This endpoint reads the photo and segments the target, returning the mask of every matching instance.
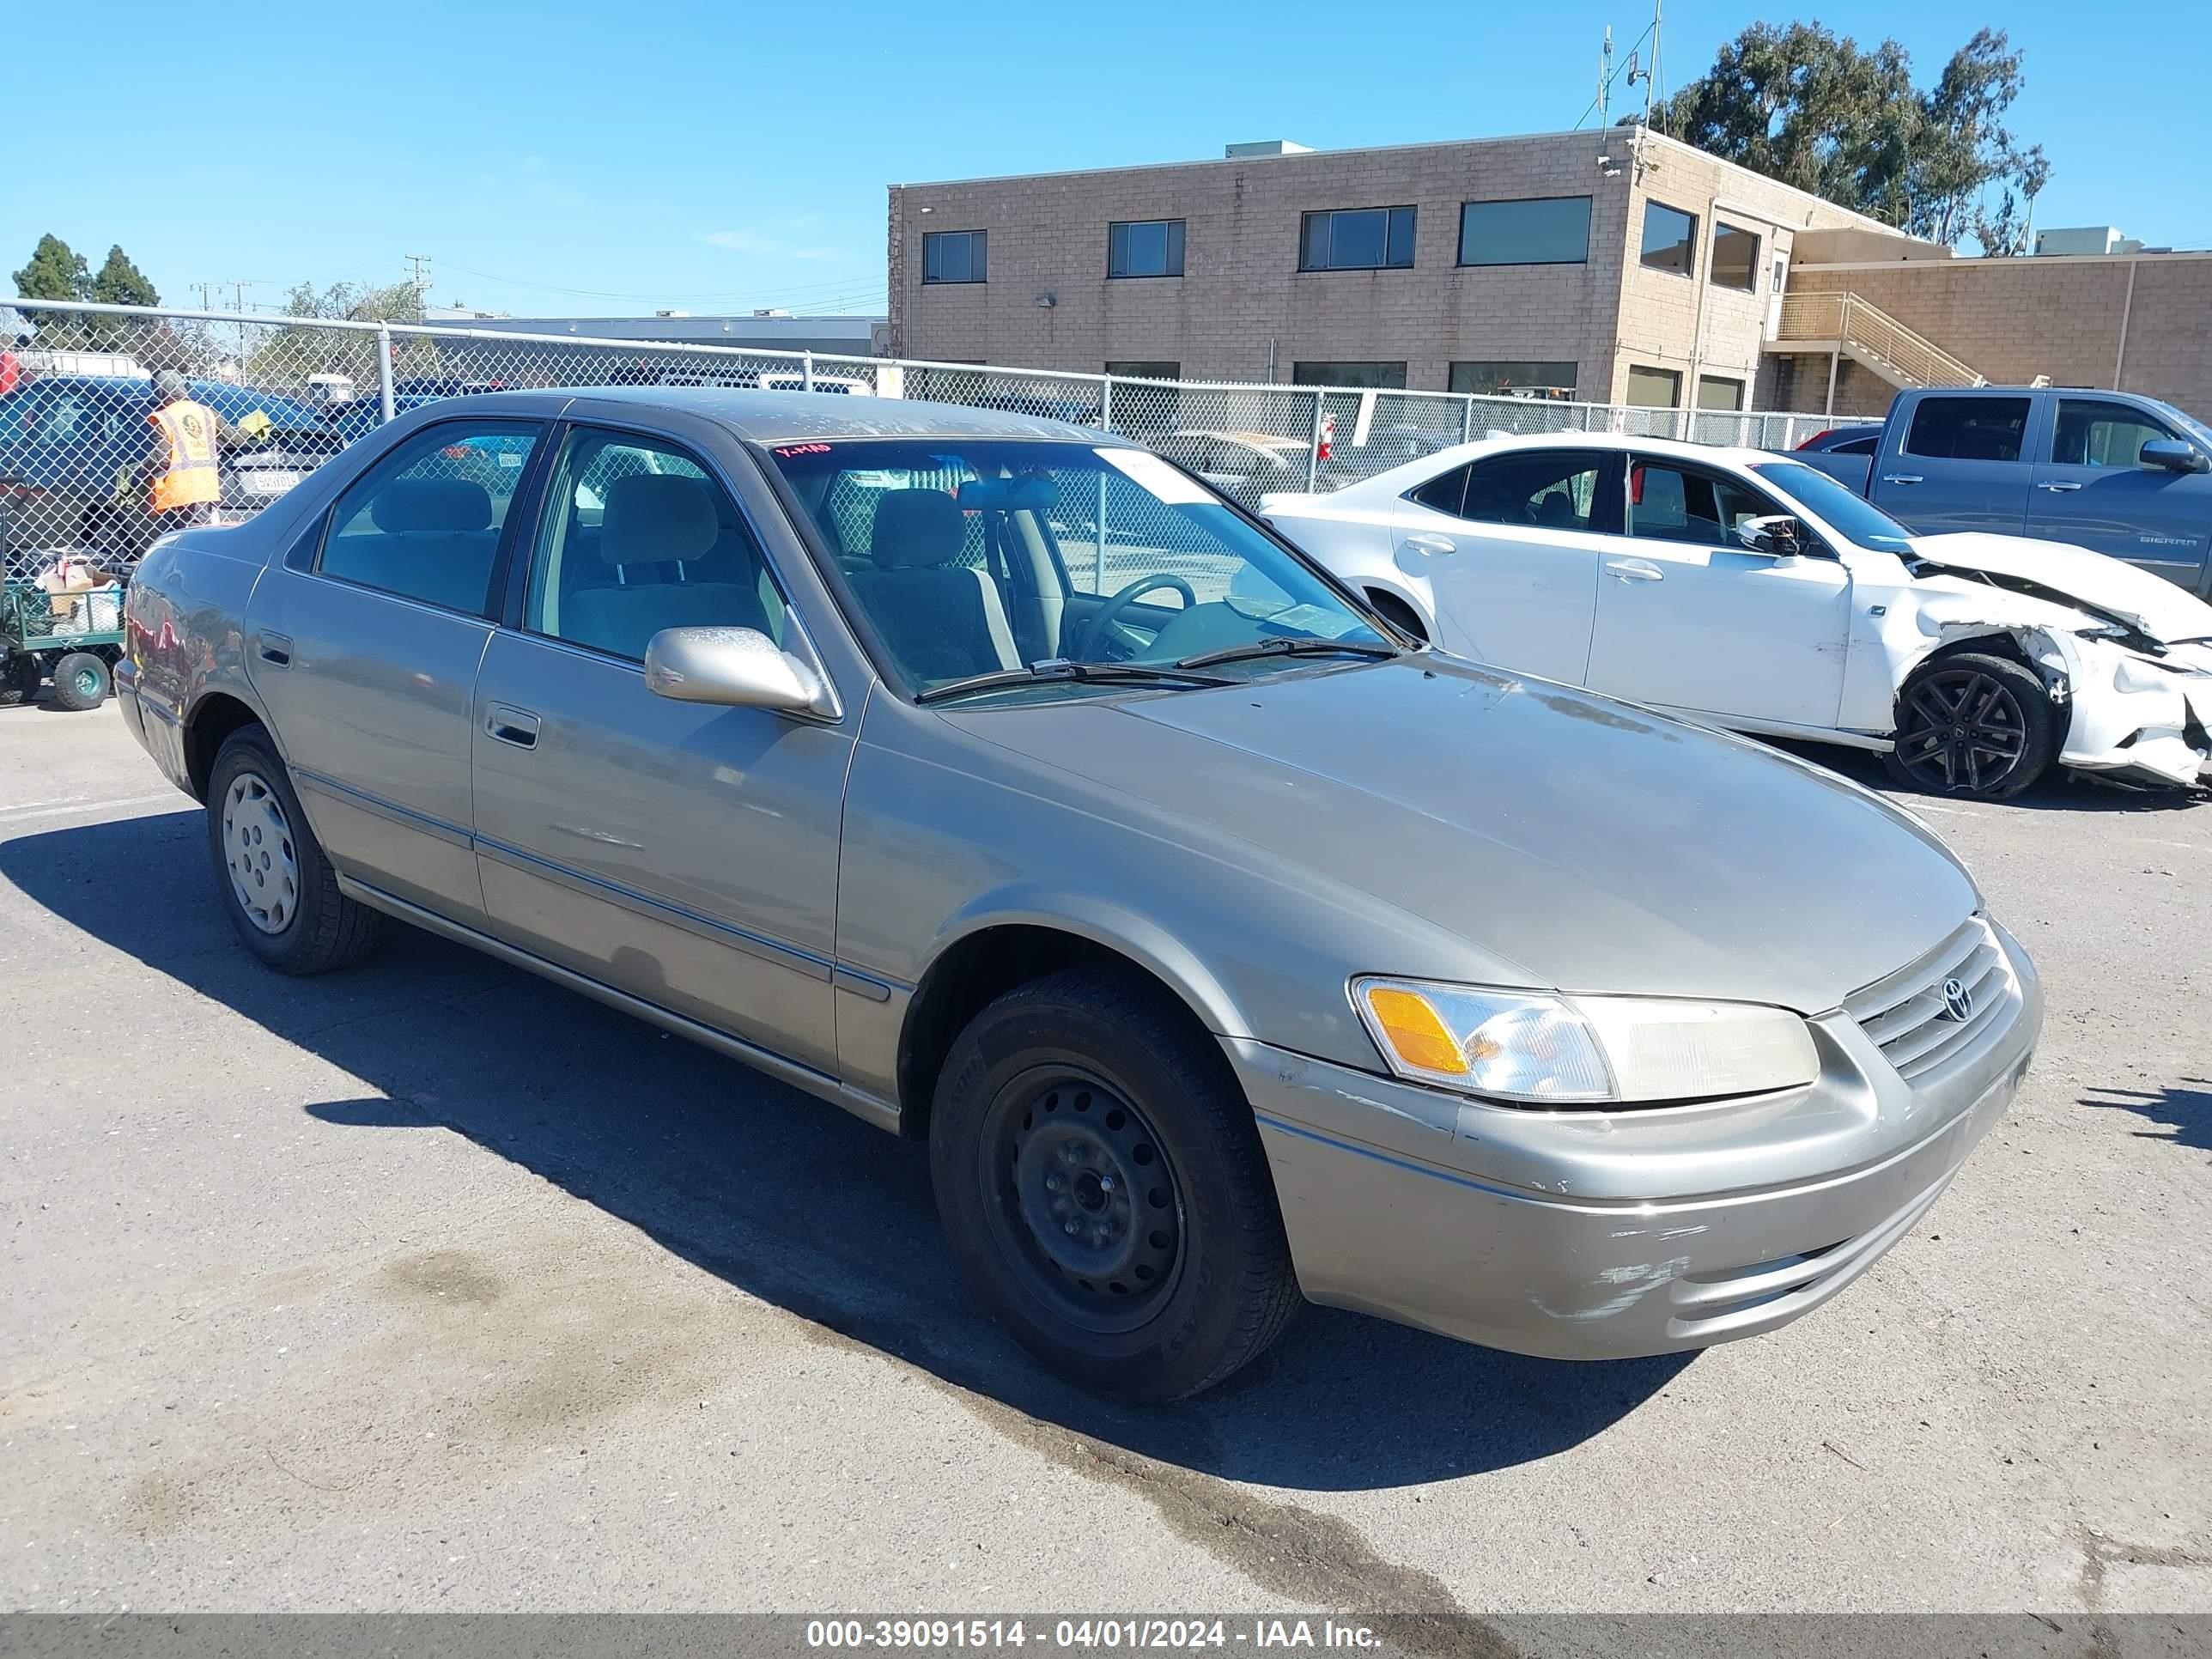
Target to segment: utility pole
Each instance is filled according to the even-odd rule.
[[[430,261],[430,256],[408,255],[403,257],[412,268],[411,285],[415,290],[416,319],[420,320],[424,313],[430,281],[426,271]]]

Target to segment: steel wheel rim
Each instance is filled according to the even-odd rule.
[[[1016,1265],[1029,1292],[1069,1322],[1094,1334],[1115,1334],[1141,1328],[1173,1296],[1182,1270],[1188,1228],[1179,1181],[1154,1129],[1122,1092],[1088,1073],[1056,1066],[1027,1072],[1003,1086],[988,1112],[979,1148],[991,1229],[1003,1256]]]
[[[293,834],[279,799],[264,779],[252,771],[242,771],[234,778],[224,795],[222,829],[225,861],[234,899],[247,920],[261,933],[272,936],[283,933],[296,916],[299,894],[299,873]]]
[[[76,672],[71,683],[79,696],[88,698],[97,695],[100,686],[100,676],[97,671],[84,667]]]
[[[1917,781],[1936,789],[1978,792],[2002,783],[2020,764],[2027,751],[2027,721],[2019,700],[2008,686],[1981,669],[1966,668],[1929,673],[1906,696],[1906,720],[1897,742],[1897,759]]]

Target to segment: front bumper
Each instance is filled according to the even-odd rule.
[[[2112,665],[2122,659],[2118,647],[2105,645],[2100,651],[2085,652],[2081,677],[2074,690],[2060,765],[2142,786],[2188,786],[2212,780],[2212,673],[2173,673],[2166,684],[2149,683],[2140,689],[2122,690],[2112,678]]]
[[[2024,952],[1999,930],[2017,998],[2008,1019],[1939,1074],[1906,1085],[1854,1021],[1840,1012],[1812,1022],[1823,1072],[1808,1088],[1746,1100],[1641,1111],[1545,1113],[1464,1100],[1237,1038],[1224,1041],[1259,1120],[1301,1285],[1306,1297],[1494,1347],[1559,1358],[1613,1358],[1691,1349],[1775,1329],[1837,1294],[1923,1216],[2018,1089],[2041,1026],[2041,989]]]

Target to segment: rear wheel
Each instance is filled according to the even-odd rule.
[[[14,706],[34,699],[41,679],[41,669],[37,657],[25,653],[0,659],[0,707]]]
[[[1138,1401],[1170,1401],[1213,1386],[1265,1350],[1280,1333],[1299,1301],[1282,1226],[1251,1110],[1219,1052],[1171,996],[1131,976],[1087,969],[1061,973],[1010,992],[983,1009],[955,1042],[940,1077],[930,1126],[933,1175],[940,1216],[967,1281],[1004,1326],[1045,1364],[1085,1388]]]
[[[1923,793],[1987,799],[2004,799],[2027,788],[2050,767],[2058,744],[2057,719],[2042,682],[2030,669],[2010,659],[1977,653],[1961,653],[1928,662],[1909,678],[1900,695],[1895,748],[1884,758],[1893,779]]]
[[[108,696],[112,682],[108,665],[101,658],[87,652],[71,652],[61,657],[53,666],[53,705],[67,710],[82,711],[97,708]]]
[[[225,740],[210,774],[207,799],[209,842],[225,908],[241,941],[265,964],[287,975],[312,975],[352,964],[368,953],[376,939],[377,914],[346,897],[304,816],[284,767],[263,728],[249,725]]]

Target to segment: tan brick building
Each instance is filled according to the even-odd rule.
[[[1569,393],[1585,400],[1751,407],[1796,239],[1808,232],[1852,233],[1864,246],[1933,252],[1872,221],[1661,136],[1615,128],[1522,137],[1328,152],[1296,149],[1189,163],[891,187],[890,193],[890,349],[899,356],[1090,371],[1115,368],[1193,380],[1402,386],[1413,389]]]

